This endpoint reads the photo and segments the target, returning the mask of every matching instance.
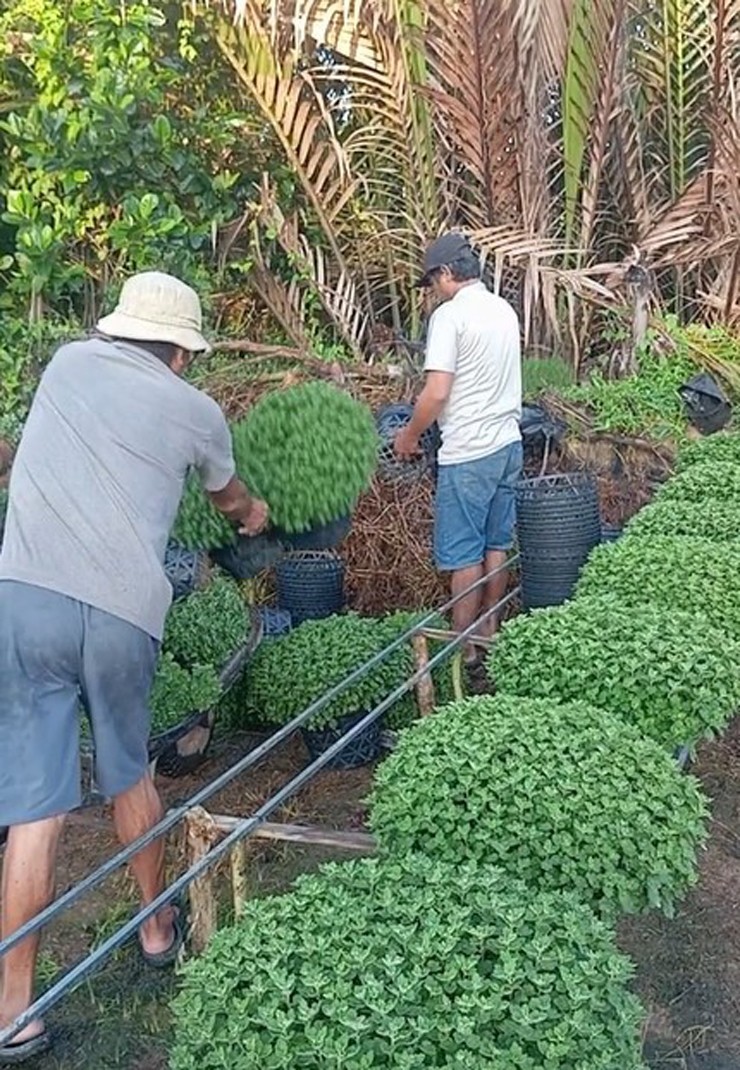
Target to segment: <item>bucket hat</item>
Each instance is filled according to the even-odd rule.
[[[97,329],[105,335],[133,340],[167,342],[191,352],[209,351],[211,347],[201,333],[202,317],[200,301],[195,291],[179,279],[163,272],[152,271],[136,274],[124,282],[116,309],[98,322]]]

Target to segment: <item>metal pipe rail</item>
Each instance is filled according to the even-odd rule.
[[[429,659],[428,663],[400,685],[360,721],[263,804],[251,817],[243,819],[230,834],[90,954],[67,973],[0,1034],[0,1045],[7,1043],[36,1018],[40,1017],[99,968],[111,954],[133,938],[143,923],[175,899],[234,846],[249,835],[362,732],[419,682],[430,671],[443,662],[491,616],[512,601],[521,592],[518,586]],[[176,809],[145,834],[111,858],[0,944],[0,957],[26,937],[39,929],[104,880],[143,848],[179,823],[190,810],[210,798],[288,737],[310,717],[419,631],[430,621],[504,569],[508,570],[519,560],[518,554],[429,614],[361,666],[258,747]]]

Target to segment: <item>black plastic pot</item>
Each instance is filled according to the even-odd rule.
[[[290,612],[293,624],[297,625],[308,619],[320,619],[341,612],[345,607],[344,577],[345,573],[344,563],[338,555],[330,551],[304,551],[287,555],[277,564],[275,572],[279,607]]]
[[[308,531],[298,534],[289,534],[277,528],[273,530],[275,535],[288,549],[295,551],[335,549],[349,534],[351,523],[351,516],[345,516],[325,524],[317,526]]]
[[[201,552],[190,551],[174,542],[170,542],[167,547],[164,562],[164,569],[166,576],[173,588],[173,597],[176,599],[192,593],[199,585],[206,561],[206,555]]]
[[[332,769],[345,769],[356,768],[372,763],[380,757],[382,746],[382,717],[379,717],[353,740],[323,768]],[[366,713],[348,715],[340,720],[336,726],[323,729],[302,729],[301,733],[311,759],[315,760],[364,717]]]
[[[286,549],[282,542],[271,532],[252,537],[239,537],[234,545],[209,551],[214,562],[225,571],[238,580],[250,579],[276,564],[286,553]]]
[[[413,414],[414,406],[406,402],[395,402],[382,407],[376,414],[376,426],[380,440],[380,446],[378,460],[378,475],[387,482],[402,483],[411,483],[419,480],[427,474],[435,475],[438,450],[442,440],[436,423],[423,434],[420,441],[421,453],[417,458],[402,460],[396,456],[394,446],[395,437],[399,430],[408,424]]]
[[[518,541],[521,558],[522,602],[525,609],[560,604],[571,597],[583,565],[592,549],[601,542],[602,534],[596,481],[590,473],[578,472],[521,480],[516,491]]]
[[[601,531],[601,543],[609,543],[617,541],[623,533],[623,528],[616,525],[611,525],[603,524]]]

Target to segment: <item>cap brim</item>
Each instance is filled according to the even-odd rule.
[[[200,332],[194,329],[149,321],[119,311],[115,311],[97,322],[97,330],[106,335],[138,341],[152,341],[169,343],[190,352],[210,352],[212,347]]]

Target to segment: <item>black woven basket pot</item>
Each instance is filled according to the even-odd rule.
[[[344,584],[345,570],[344,562],[337,554],[330,551],[303,551],[289,554],[278,563],[275,568],[278,606],[290,613],[293,624],[297,625],[306,620],[324,618],[343,611],[346,605]]]
[[[414,405],[406,402],[394,402],[384,406],[377,412],[375,420],[380,442],[377,471],[380,478],[387,482],[396,483],[412,483],[420,480],[427,475],[435,476],[438,450],[441,444],[441,434],[436,423],[424,432],[420,440],[421,453],[418,457],[404,460],[396,456],[394,441],[398,431],[407,425],[412,418]]]
[[[593,476],[585,471],[521,480],[516,489],[517,527],[521,559],[522,603],[525,609],[560,604],[571,597],[582,567],[593,548],[600,543],[602,535],[597,486]]]
[[[611,525],[603,524],[601,530],[601,543],[609,543],[617,541],[623,533],[623,528],[616,525]]]
[[[166,550],[164,562],[164,571],[173,589],[173,598],[177,599],[189,595],[199,586],[204,573],[207,557],[205,553],[188,550],[174,542],[169,542]]]
[[[355,738],[323,768],[330,769],[352,769],[370,764],[380,757],[382,749],[382,717],[379,717]],[[357,714],[350,714],[341,719],[335,727],[320,729],[301,729],[301,734],[312,761],[322,754],[365,716],[365,712]]]

